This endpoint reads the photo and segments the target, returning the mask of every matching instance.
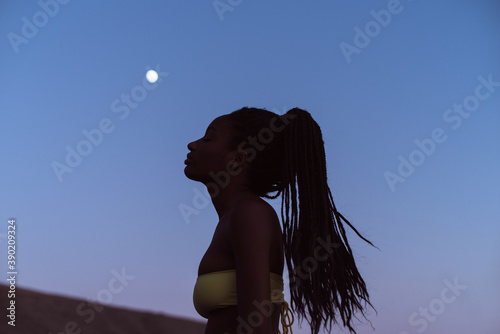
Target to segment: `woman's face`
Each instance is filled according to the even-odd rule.
[[[209,182],[213,181],[212,173],[217,173],[221,171],[226,170],[228,162],[234,159],[237,154],[237,150],[229,151],[229,145],[231,138],[231,130],[230,123],[225,114],[213,120],[206,130],[205,136],[188,144],[189,153],[184,172],[187,177],[195,181],[199,181],[205,184]]]

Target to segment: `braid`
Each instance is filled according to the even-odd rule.
[[[291,307],[297,313],[299,320],[309,315],[308,320],[312,333],[318,334],[323,319],[324,326],[339,323],[338,315],[350,332],[356,333],[351,324],[352,316],[360,310],[364,317],[362,301],[371,306],[365,283],[357,269],[342,221],[348,224],[359,237],[373,246],[371,242],[366,239],[337,211],[327,180],[326,159],[321,129],[308,112],[298,108],[291,109],[282,117],[266,110],[251,108],[243,108],[228,115],[234,127],[233,146],[269,126],[271,120],[275,117],[279,117],[283,120],[292,119],[280,133],[276,133],[274,138],[256,157],[250,164],[250,185],[260,197],[275,198],[282,194],[281,214],[285,255],[290,281]],[[328,245],[333,245],[333,249],[325,246],[329,256],[318,256],[318,249],[325,244],[321,237],[326,237]],[[273,197],[267,193],[278,191]]]

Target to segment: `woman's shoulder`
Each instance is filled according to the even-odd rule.
[[[234,232],[237,230],[245,232],[258,231],[264,231],[273,232],[276,228],[276,224],[279,228],[279,219],[273,207],[268,203],[266,201],[259,198],[252,198],[250,199],[246,199],[239,202],[233,208],[230,213],[228,221],[229,228]]]
[[[236,262],[245,262],[247,258],[249,262],[255,261],[263,263],[268,262],[272,263],[265,269],[278,272],[279,267],[279,259],[270,259],[269,257],[276,245],[276,243],[281,241],[281,229],[279,224],[279,220],[272,206],[266,202],[252,199],[243,201],[233,208],[228,223],[228,234],[230,247]],[[277,257],[281,253],[276,253]]]
[[[249,220],[257,220],[261,221],[274,222],[279,221],[278,217],[275,210],[269,203],[264,200],[260,198],[250,198],[241,201],[236,204],[231,211],[229,220],[234,223],[242,219],[246,221]]]

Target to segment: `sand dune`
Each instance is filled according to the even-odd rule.
[[[0,284],[0,298],[1,302],[0,315],[0,333],[5,334],[15,333],[20,334],[123,334],[128,333],[147,334],[204,334],[205,323],[190,320],[168,315],[100,305],[91,305],[85,300],[76,299],[33,291],[16,287],[15,296],[15,327],[8,324],[9,305],[8,286]]]

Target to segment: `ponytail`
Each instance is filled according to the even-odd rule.
[[[323,318],[325,327],[328,320],[332,324],[338,323],[336,309],[340,315],[342,325],[348,328],[350,332],[356,333],[351,324],[352,315],[359,310],[364,316],[362,302],[371,306],[365,283],[357,269],[342,221],[348,224],[360,238],[373,246],[371,242],[364,238],[336,209],[327,180],[326,159],[321,129],[308,112],[297,107],[286,112],[296,116],[286,129],[284,135],[284,149],[283,182],[286,185],[282,191],[282,200],[281,212],[286,261],[290,277],[291,306],[297,313],[299,319],[305,317],[306,307],[311,319],[309,322],[312,333],[317,334]],[[325,258],[324,251],[331,254]],[[291,205],[291,217],[289,214]],[[319,254],[322,249],[323,255]]]
[[[339,323],[339,314],[343,326],[348,328],[351,333],[356,333],[351,323],[352,317],[357,311],[361,311],[365,319],[363,301],[373,308],[363,279],[357,269],[342,221],[352,228],[359,237],[373,246],[371,242],[364,238],[336,208],[327,180],[326,159],[321,129],[309,112],[295,107],[282,116],[266,110],[254,108],[243,108],[229,114],[234,133],[231,148],[234,148],[248,137],[257,136],[277,118],[281,118],[284,130],[273,134],[273,138],[250,164],[249,183],[258,196],[272,199],[282,195],[281,216],[283,227],[283,240],[290,283],[291,307],[297,313],[299,321],[309,315],[308,323],[313,334],[318,334],[323,319],[325,326]],[[268,194],[277,191],[274,196]]]

